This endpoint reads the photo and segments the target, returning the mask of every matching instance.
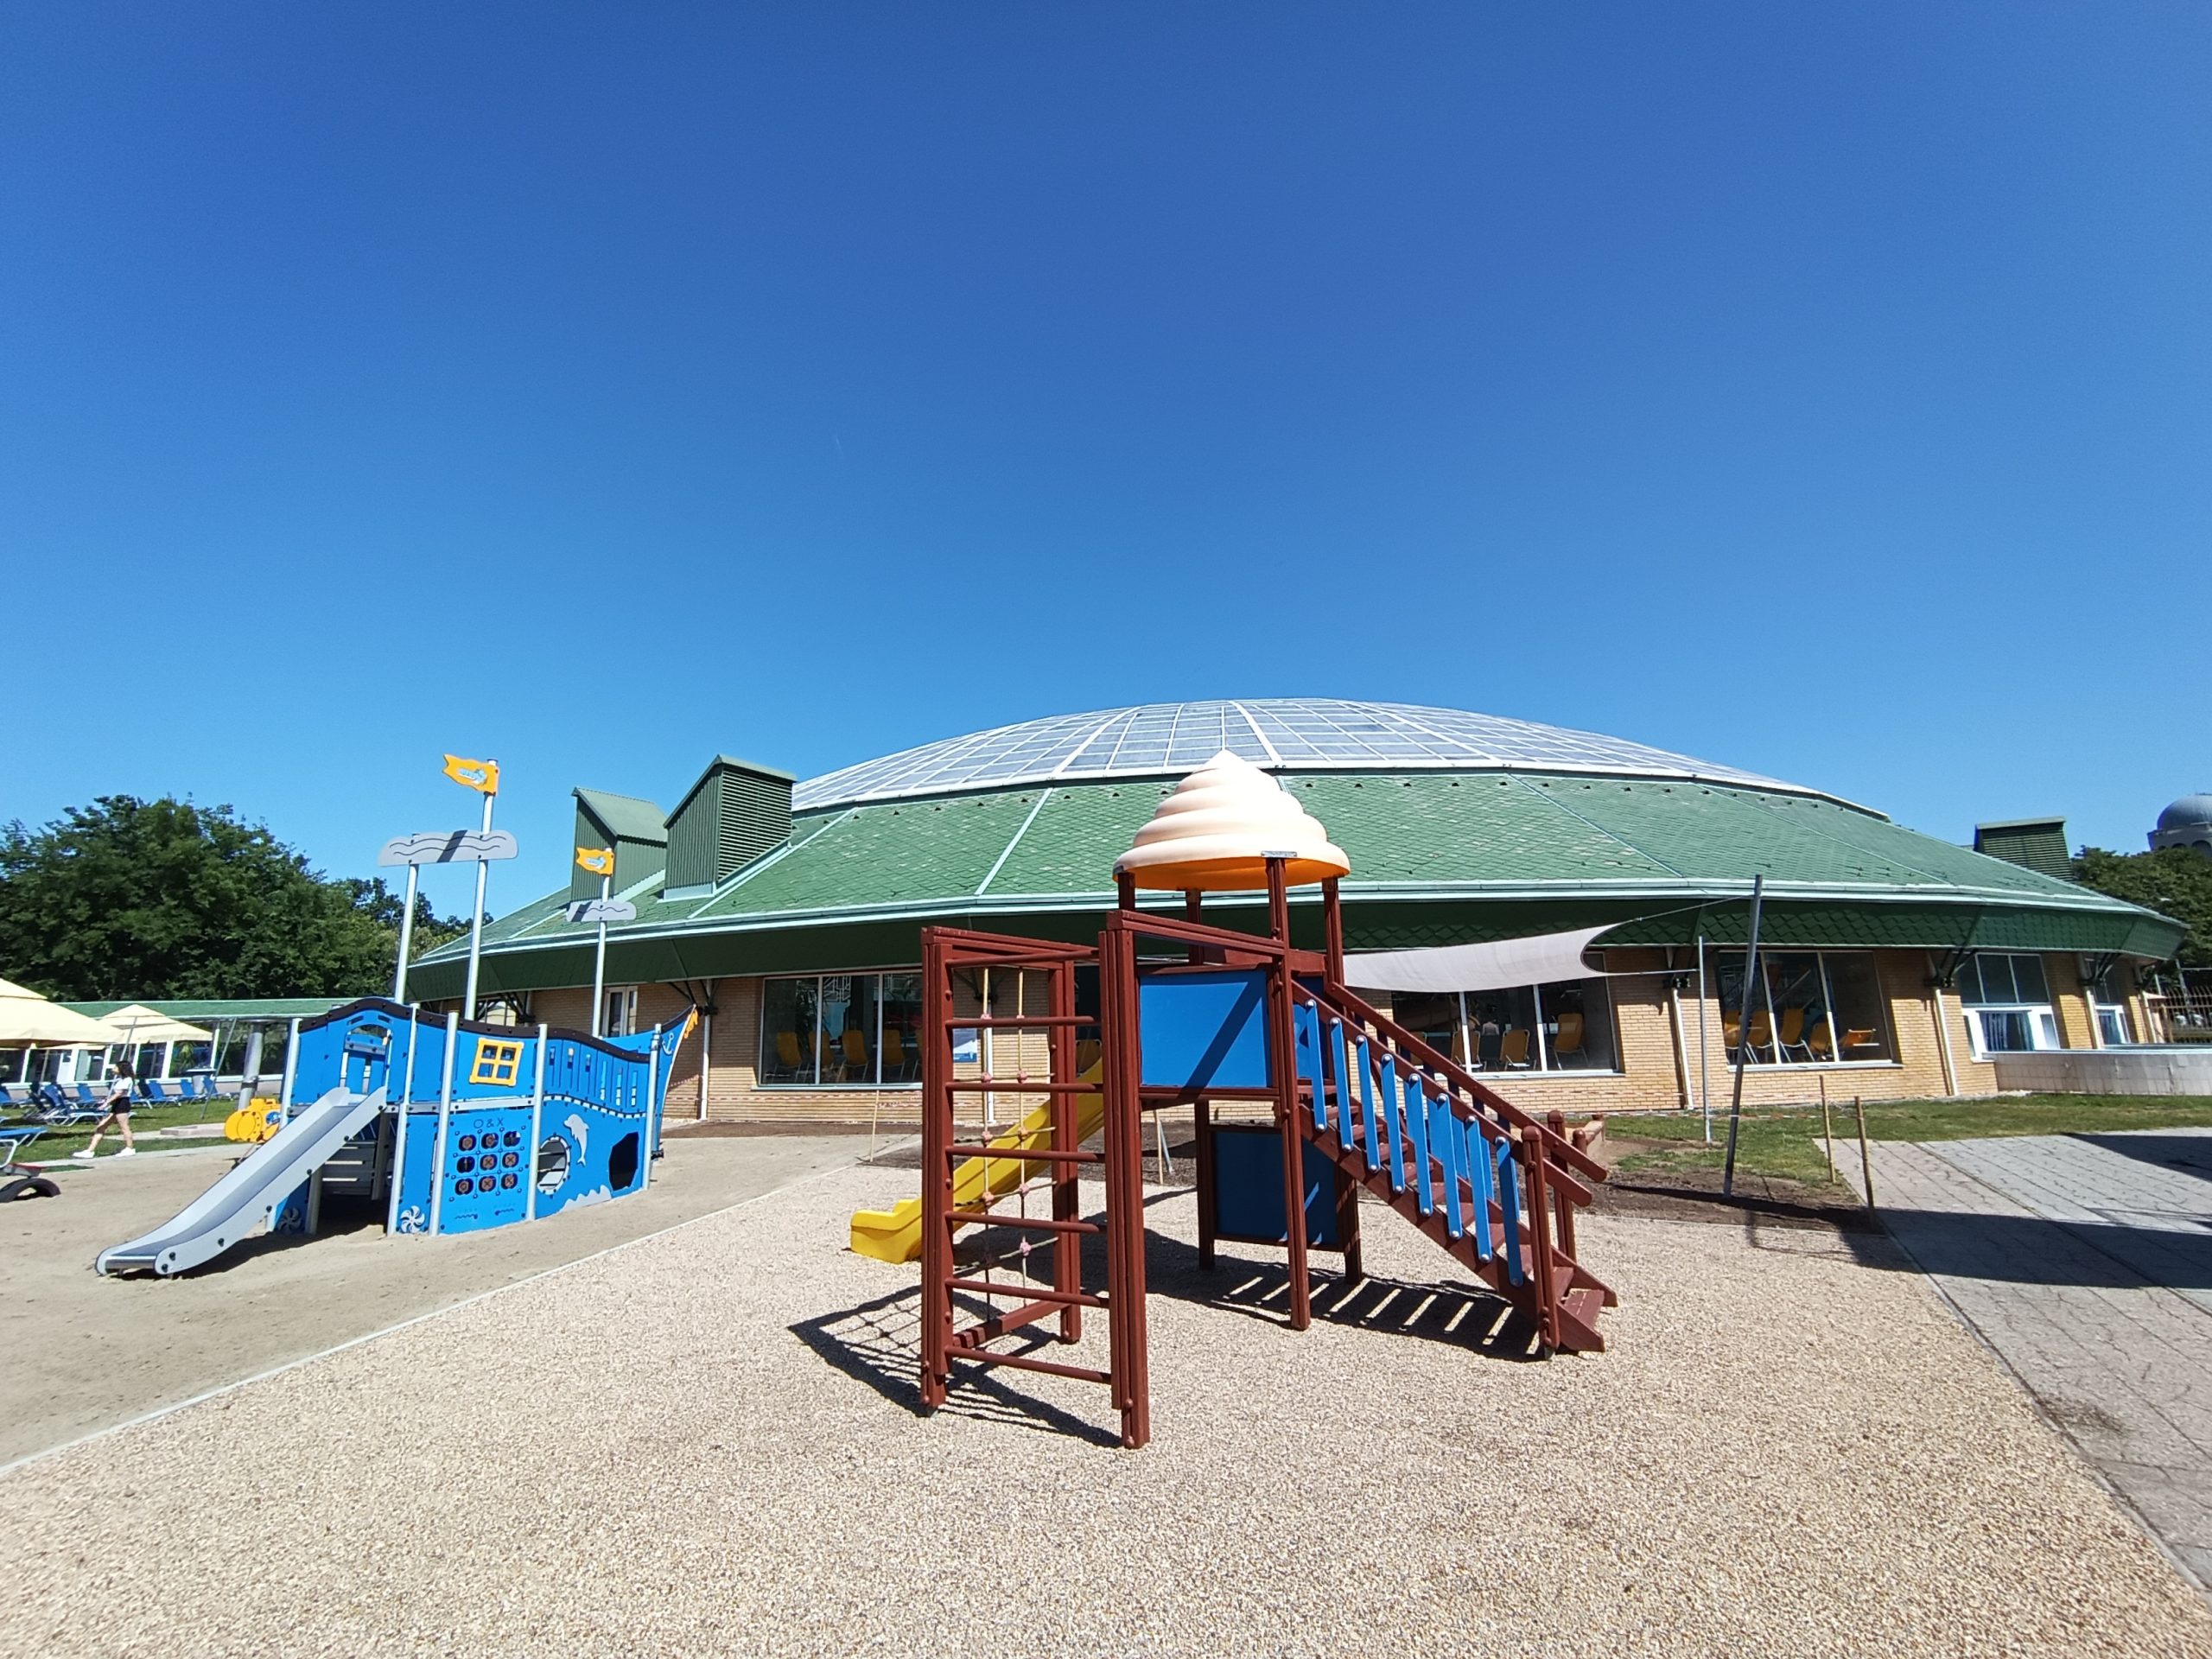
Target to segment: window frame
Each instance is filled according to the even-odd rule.
[[[2040,952],[2010,950],[1967,951],[1955,978],[1961,979],[1971,969],[1976,1001],[1969,1001],[1962,983],[1958,993],[1967,1027],[1971,1058],[1977,1062],[1988,1063],[2003,1055],[2060,1052],[2065,1047],[2056,1003],[2050,991],[2048,966]],[[2021,1015],[2026,1020],[2032,1041],[2027,1048],[1991,1047],[1985,1038],[1984,1017],[1991,1014]],[[1999,1000],[1981,1000],[1986,993],[1983,966],[1983,957],[2005,958],[2005,976],[2013,996]],[[2038,1002],[2018,998],[2019,972],[2012,963],[2020,957],[2033,960],[2047,1000]],[[2095,1003],[2091,1001],[2092,1018],[2095,1017]]]
[[[762,975],[760,979],[759,1019],[753,1069],[754,1088],[758,1091],[843,1092],[893,1090],[920,1090],[923,1083],[918,1074],[911,1081],[886,1081],[883,1077],[884,982],[895,976],[920,977],[919,965],[899,965],[810,974]],[[823,1081],[822,1029],[824,981],[841,978],[851,981],[868,979],[875,982],[872,996],[873,1024],[869,1044],[872,1077],[864,1080]],[[763,1062],[772,1048],[773,1033],[769,1030],[769,984],[780,981],[810,982],[814,985],[814,1028],[808,1051],[811,1055],[811,1080],[767,1080]]]
[[[1843,1071],[1901,1067],[1890,1000],[1881,983],[1878,952],[1870,949],[1788,946],[1760,950],[1759,989],[1768,1023],[1771,1055],[1754,1051],[1746,1063],[1746,1071]],[[1815,959],[1823,1014],[1829,1021],[1834,1056],[1827,1060],[1789,1058],[1783,1052],[1769,966],[1777,956],[1811,956]],[[1878,1011],[1882,1025],[1878,1033],[1886,1052],[1879,1057],[1853,1059],[1842,1057],[1844,1027],[1835,1013],[1834,979],[1828,960],[1836,957],[1866,957],[1873,973]],[[1712,996],[1722,1033],[1722,1052],[1729,1066],[1735,1063],[1726,1038],[1726,1022],[1732,1004],[1721,990],[1723,966],[1732,957],[1740,976],[1747,951],[1741,947],[1713,952]],[[1801,1033],[1801,1045],[1809,1047],[1810,1031]]]

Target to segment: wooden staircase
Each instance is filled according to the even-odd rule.
[[[1608,1172],[1567,1135],[1560,1114],[1542,1121],[1507,1102],[1461,1067],[1337,983],[1300,979],[1293,992],[1299,1090],[1295,1116],[1300,1133],[1351,1178],[1395,1210],[1532,1320],[1543,1351],[1601,1351],[1600,1311],[1618,1304],[1618,1296],[1576,1259],[1575,1216]]]

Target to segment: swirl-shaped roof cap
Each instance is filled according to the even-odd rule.
[[[1182,779],[1138,832],[1130,849],[1116,861],[1116,874],[1128,874],[1140,887],[1175,891],[1246,891],[1267,887],[1267,860],[1281,856],[1288,885],[1306,884],[1349,874],[1349,859],[1328,838],[1325,828],[1274,780],[1249,762],[1226,750]]]

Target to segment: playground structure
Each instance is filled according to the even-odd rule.
[[[325,1199],[344,1198],[384,1204],[387,1231],[416,1236],[474,1231],[551,1217],[566,1210],[642,1192],[648,1184],[669,1075],[693,1018],[628,1037],[597,1038],[570,1032],[466,1021],[381,999],[364,999],[297,1026],[289,1045],[278,1128],[164,1227],[101,1253],[98,1272],[181,1273],[214,1258],[266,1223],[272,1232],[312,1235],[320,1230]]]
[[[1361,1189],[1395,1211],[1530,1320],[1540,1351],[1603,1350],[1599,1314],[1618,1300],[1576,1256],[1575,1216],[1606,1170],[1569,1137],[1560,1114],[1542,1121],[1500,1097],[1452,1059],[1395,1024],[1346,988],[1338,881],[1350,866],[1317,823],[1257,769],[1225,753],[1179,785],[1116,868],[1119,906],[1089,946],[934,926],[924,931],[923,1189],[918,1215],[864,1211],[854,1218],[854,1248],[891,1260],[906,1259],[907,1226],[917,1224],[923,1274],[921,1393],[926,1408],[944,1405],[957,1361],[1077,1378],[1107,1385],[1128,1447],[1148,1441],[1141,1117],[1168,1105],[1190,1106],[1196,1122],[1199,1264],[1211,1268],[1222,1240],[1285,1248],[1292,1329],[1311,1324],[1310,1251],[1340,1252],[1347,1280],[1360,1279]],[[1086,1309],[1108,1319],[1108,1365],[1101,1370],[990,1345],[1047,1319],[1063,1344],[1080,1341]],[[957,988],[984,969],[1041,980],[1043,1012],[961,1008]],[[1205,892],[1266,891],[1264,936],[1209,925],[1200,918]],[[1292,944],[1288,887],[1320,882],[1325,949]],[[962,1135],[986,1094],[1036,1103],[1007,1135]],[[957,1040],[982,1029],[1002,1035],[1014,1069],[996,1076],[955,1056]],[[1020,1241],[1008,1255],[959,1262],[955,1235],[969,1226],[1006,1230]],[[1271,1125],[1215,1124],[1213,1107],[1235,1101],[1271,1107]],[[1185,893],[1181,918],[1137,908],[1139,886]],[[1078,1184],[1087,1166],[1104,1176],[1103,1216],[1086,1219]],[[1085,1287],[1086,1239],[1099,1241],[1104,1283]],[[961,1303],[995,1310],[960,1324]],[[1041,1213],[1030,1213],[1031,1194],[1050,1195]]]

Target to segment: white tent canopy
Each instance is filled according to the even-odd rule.
[[[116,1033],[109,1027],[12,982],[0,980],[0,1045],[105,1048],[117,1040]]]
[[[1507,988],[1603,976],[1603,971],[1587,965],[1584,954],[1593,940],[1613,925],[1493,942],[1419,950],[1351,955],[1345,959],[1345,981],[1355,988],[1443,994]]]

